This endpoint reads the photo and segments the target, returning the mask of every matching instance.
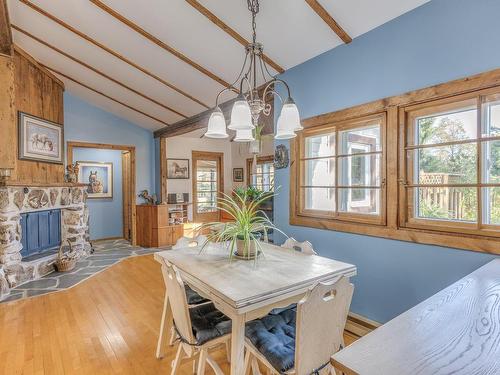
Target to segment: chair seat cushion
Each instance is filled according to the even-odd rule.
[[[209,300],[201,296],[187,285],[185,285],[185,287],[187,302],[190,305],[195,305],[203,303],[210,301]]]
[[[277,314],[270,314],[262,318],[247,323],[246,328],[246,336],[259,351],[277,371],[282,372],[288,371],[294,367],[295,351],[296,312],[296,306],[284,310]]]
[[[198,345],[202,345],[208,341],[227,334],[231,332],[231,320],[221,312],[215,308],[214,303],[209,303],[197,306],[196,306],[189,309],[190,316],[194,335]]]

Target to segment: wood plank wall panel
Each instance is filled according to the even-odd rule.
[[[0,138],[0,168],[7,168],[11,169],[15,168],[16,162],[16,156],[13,144],[13,140],[17,139],[14,103],[14,70],[11,58],[7,56],[0,56],[0,123],[2,136]]]
[[[17,111],[25,112],[32,115],[63,125],[63,96],[64,88],[55,80],[31,61],[17,51],[14,51],[13,59],[14,63],[14,79],[15,97],[14,102]],[[38,184],[43,184],[60,183],[64,182],[64,166],[50,163],[21,160],[17,160],[17,166],[11,178],[11,182],[22,183],[26,183],[27,185]],[[14,152],[16,159],[18,154],[17,119],[16,120],[16,128],[15,141],[13,142]]]

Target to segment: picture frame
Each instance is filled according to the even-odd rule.
[[[233,182],[244,182],[244,169],[242,168],[233,168]]]
[[[63,125],[50,121],[19,111],[18,114],[18,159],[25,160],[35,161],[58,164],[63,164],[64,160],[64,130]]]
[[[79,182],[88,185],[87,191],[88,199],[100,199],[113,198],[113,163],[109,162],[82,161],[78,161],[80,169],[78,177]]]
[[[167,158],[167,179],[189,179],[190,175],[190,171],[189,167],[190,161],[189,159],[181,159]]]

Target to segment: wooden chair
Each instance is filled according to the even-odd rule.
[[[185,291],[185,286],[176,267],[170,264],[165,264],[162,268],[166,286],[169,292],[169,300],[171,304],[171,310],[173,319],[175,323],[174,327],[180,338],[179,346],[174,360],[172,363],[172,370],[171,374],[175,375],[182,361],[186,359],[192,359],[193,363],[198,359],[197,368],[197,375],[201,375],[205,373],[205,368],[207,363],[211,366],[216,375],[224,375],[221,369],[210,355],[208,351],[213,348],[227,344],[230,338],[231,324],[231,320],[225,316],[219,311],[211,303],[189,308]]]
[[[290,249],[301,252],[305,254],[313,255],[317,255],[317,254],[313,248],[312,244],[308,241],[300,242],[291,237],[290,236],[281,246],[281,247]]]
[[[343,334],[353,293],[354,287],[344,276],[336,281],[329,283],[319,283],[310,289],[305,296],[297,305],[296,314],[294,310],[285,310],[280,316],[283,322],[282,326],[276,326],[278,316],[269,316],[247,323],[245,346],[247,350],[245,358],[245,365],[246,373],[252,368],[254,375],[259,373],[255,363],[257,359],[263,363],[271,374],[285,374],[308,375],[312,373],[336,374],[330,363],[330,357],[343,346]],[[274,338],[284,345],[281,351],[276,344]],[[278,358],[276,352],[283,353],[282,357]],[[290,313],[294,313],[295,320],[291,318]],[[272,324],[276,325],[272,329],[268,329]],[[262,331],[263,327],[269,331]]]
[[[168,291],[166,291],[162,315],[160,332],[157,345],[156,356],[159,359],[163,358],[165,351],[164,351],[166,344],[165,340],[164,327],[171,327],[170,334],[169,345],[173,347],[177,335],[173,329],[171,318],[167,318],[168,310]],[[184,237],[180,238],[172,248],[175,249],[190,247],[191,244],[195,243],[195,246],[202,246],[207,240],[206,236],[200,235],[194,238]],[[189,307],[191,308],[202,304],[209,303],[209,300],[201,296],[187,285],[185,285],[185,290]]]

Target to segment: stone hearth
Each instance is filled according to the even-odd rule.
[[[88,256],[91,251],[91,245],[89,239],[89,215],[86,203],[87,194],[85,186],[59,187],[23,187],[5,186],[0,188],[0,300],[9,294],[11,289],[23,283],[37,279],[55,270],[54,265],[55,255],[51,255],[29,262],[23,261],[21,254],[22,246],[21,213],[53,209],[61,209],[61,239],[63,243],[70,241],[79,259]]]

